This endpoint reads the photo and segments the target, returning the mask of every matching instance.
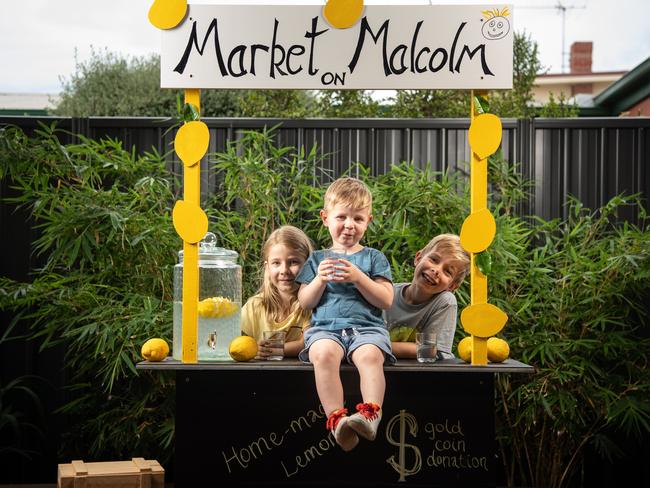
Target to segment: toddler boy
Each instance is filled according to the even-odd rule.
[[[302,284],[297,298],[304,310],[312,310],[311,326],[304,334],[305,348],[299,355],[300,360],[313,363],[317,393],[328,417],[326,427],[331,430],[337,443],[346,451],[353,449],[361,436],[369,440],[374,440],[382,413],[381,408],[385,391],[384,362],[394,362],[388,333],[383,322],[382,311],[390,307],[393,299],[392,277],[389,262],[380,251],[362,246],[360,242],[372,218],[372,195],[364,183],[354,178],[340,178],[331,184],[326,192],[320,216],[332,239],[332,249],[313,251],[295,281]],[[356,405],[357,413],[348,417],[340,374],[340,363],[344,358],[359,370],[362,403]]]

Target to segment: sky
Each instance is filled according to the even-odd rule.
[[[127,56],[140,56],[159,52],[160,34],[148,21],[147,12],[153,0],[3,0],[0,18],[0,93],[59,93],[62,88],[62,79],[68,79],[75,70],[76,60],[81,63],[90,57],[91,49],[100,50],[104,49]],[[650,32],[647,27],[650,14],[650,1],[646,0],[559,0],[565,6],[565,48],[567,52],[574,41],[593,41],[593,71],[630,70],[650,56]],[[562,69],[562,16],[557,6],[558,0],[511,0],[505,4],[514,5],[514,30],[526,33],[538,43],[540,60],[549,73],[559,73]],[[189,0],[190,3],[273,4],[324,4],[324,0],[233,0],[229,1],[209,0]],[[366,0],[365,4],[468,4],[501,5],[485,1],[385,0]]]

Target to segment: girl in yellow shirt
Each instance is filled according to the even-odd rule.
[[[255,338],[259,346],[258,356],[263,358],[269,355],[270,351],[265,345],[263,335],[264,330],[286,331],[284,350],[285,357],[297,356],[304,346],[303,329],[309,326],[311,313],[301,309],[297,299],[297,295],[300,285],[295,282],[295,278],[312,251],[311,242],[304,232],[294,226],[282,226],[274,231],[267,240],[262,251],[264,271],[262,283],[258,293],[250,298],[242,308],[241,327],[243,334]]]

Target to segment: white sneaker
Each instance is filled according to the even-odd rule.
[[[356,447],[359,442],[359,439],[356,433],[350,428],[349,423],[351,417],[343,416],[338,422],[333,432],[334,438],[337,443],[342,449],[344,451],[350,451]]]
[[[382,415],[381,409],[378,404],[370,403],[361,403],[356,406],[358,412],[349,417],[346,417],[347,422],[347,426],[360,436],[368,440],[373,441],[376,437],[378,428]]]

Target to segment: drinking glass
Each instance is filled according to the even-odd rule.
[[[270,354],[263,359],[270,360],[282,360],[284,357],[284,345],[286,333],[285,331],[263,331],[263,337],[265,342],[265,346],[271,350]]]
[[[435,333],[429,332],[418,332],[416,335],[416,353],[417,361],[423,363],[428,363],[436,361],[437,355],[437,337]]]
[[[325,259],[337,260],[342,258],[346,258],[347,254],[347,250],[339,248],[331,248],[326,250],[325,251]],[[340,273],[340,270],[335,270],[330,274],[335,274]]]

